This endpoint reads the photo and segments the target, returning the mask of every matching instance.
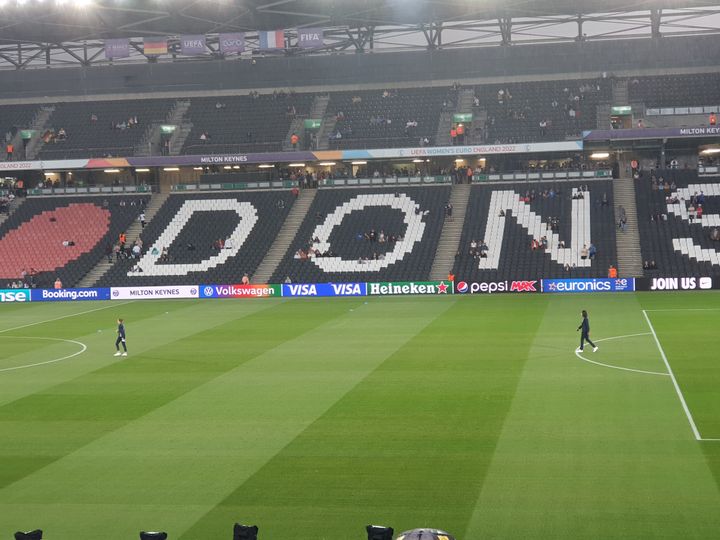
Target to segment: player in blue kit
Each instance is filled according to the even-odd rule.
[[[116,348],[116,352],[114,356],[121,356],[126,357],[127,355],[126,336],[124,324],[124,319],[118,319],[117,321],[118,325],[117,330],[117,338],[115,344]],[[121,353],[119,347],[121,343],[124,351]]]
[[[586,310],[582,310],[582,316],[583,318],[581,324],[577,330],[581,332],[581,336],[580,345],[576,352],[582,352],[584,348],[584,342],[587,341],[593,348],[593,352],[597,352],[598,348],[589,338],[590,328],[589,322],[588,315]]]

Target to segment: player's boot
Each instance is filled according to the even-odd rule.
[[[593,349],[593,352],[597,352],[599,347],[595,346]]]
[[[119,351],[117,351],[113,356],[117,357],[120,356],[121,356],[121,352]]]
[[[579,348],[576,348],[575,352],[578,353],[583,352],[583,349],[578,347]]]
[[[126,357],[128,356],[127,352],[123,352],[121,355],[121,356]]]

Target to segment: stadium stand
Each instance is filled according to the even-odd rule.
[[[30,274],[35,285],[42,287],[52,287],[57,276],[65,287],[74,286],[97,263],[107,246],[115,241],[136,217],[146,202],[147,197],[135,195],[116,196],[36,197],[28,198],[0,227],[0,280],[6,285],[22,279],[22,272],[28,272],[25,281],[30,282]]]
[[[720,274],[720,257],[717,250],[720,246],[720,204],[717,199],[720,194],[720,183],[717,178],[699,179],[695,170],[659,169],[643,172],[635,185],[643,261],[651,264],[655,268],[644,268],[644,274],[649,277],[658,276],[707,276]],[[702,207],[701,216],[697,218],[697,210]]]
[[[492,281],[508,279],[525,279],[573,277],[606,277],[609,266],[616,263],[615,226],[611,181],[594,181],[588,183],[582,199],[576,199],[579,185],[570,183],[508,185],[504,184],[473,186],[466,214],[455,271],[457,278],[468,281]],[[598,251],[592,261],[582,258],[583,245],[589,249],[592,242]],[[542,237],[547,238],[547,248],[542,247]],[[540,245],[533,249],[533,240],[537,240]]]
[[[539,81],[477,86],[475,92],[480,104],[487,111],[486,134],[485,138],[487,143],[519,143],[550,140],[561,140],[571,137],[578,138],[582,131],[597,128],[597,104],[611,101],[612,86],[608,79],[589,79],[583,80]]]
[[[41,106],[33,103],[29,105],[6,105],[0,106],[0,133],[4,138],[5,143],[9,142],[8,133],[11,139],[19,130],[29,128],[35,115]],[[0,159],[6,159],[5,151],[0,154]]]
[[[678,75],[667,75],[651,77],[640,77],[631,80],[628,86],[629,97],[631,102],[642,102],[646,107],[711,106],[720,105],[720,73],[702,73],[700,74]]]
[[[342,282],[420,280],[428,279],[444,219],[444,207],[450,196],[450,186],[430,186],[426,187],[400,187],[393,189],[371,188],[366,189],[348,188],[320,189],[291,246],[273,275],[271,282],[283,282],[288,278],[294,282]],[[310,250],[323,254],[318,256]]]
[[[432,142],[436,136],[440,114],[443,109],[443,102],[449,104],[457,102],[457,92],[448,87],[429,88],[407,88],[391,90],[372,90],[331,93],[327,111],[336,116],[335,128],[328,134],[330,149],[347,149],[389,147],[419,146],[419,140],[426,137]],[[417,126],[406,127],[408,122],[417,122]],[[341,138],[336,138],[339,131]]]
[[[165,122],[174,100],[141,99],[130,101],[101,101],[57,104],[50,120],[51,127],[43,136],[46,141],[39,154],[40,159],[64,159],[134,155],[136,146],[141,142],[150,124]],[[60,130],[64,130],[66,134],[64,139],[60,134]],[[137,119],[137,124],[128,121]]]
[[[258,191],[237,193],[204,193],[171,195],[139,237],[142,241],[141,258],[119,258],[100,281],[99,285],[151,285],[208,283],[227,284],[239,284],[245,272],[251,277],[277,235],[294,200],[290,191]],[[132,245],[136,239],[129,239]],[[133,271],[139,267],[142,271]]]
[[[183,146],[182,154],[207,154],[247,152],[266,152],[281,151],[283,141],[287,134],[293,118],[307,116],[313,100],[314,94],[261,94],[256,97],[248,96],[228,96],[212,98],[193,98],[185,117],[193,126]],[[201,140],[202,134],[206,134],[207,140]]]

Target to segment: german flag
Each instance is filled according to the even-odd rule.
[[[144,47],[143,50],[144,54],[148,56],[153,55],[160,55],[167,54],[168,50],[167,42],[167,38],[144,38],[143,43]]]

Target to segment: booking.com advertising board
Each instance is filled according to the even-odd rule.
[[[504,293],[515,294],[548,293],[595,293],[649,291],[684,291],[720,289],[720,278],[704,277],[650,277],[646,278],[609,278],[478,281],[432,281],[290,284],[243,284],[223,285],[213,284],[98,288],[36,289],[0,289],[0,303],[54,302],[59,301],[180,299],[257,298],[333,297],[391,296],[406,295],[446,296],[450,294],[467,295]]]

